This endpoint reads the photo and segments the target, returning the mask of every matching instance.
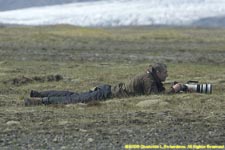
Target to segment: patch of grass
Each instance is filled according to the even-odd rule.
[[[175,28],[136,27],[120,28],[83,28],[64,25],[59,26],[37,27],[10,27],[0,28],[0,129],[0,147],[11,149],[20,146],[24,148],[35,149],[41,148],[46,149],[73,149],[77,147],[85,149],[91,148],[102,149],[121,149],[126,144],[176,144],[223,144],[224,130],[224,89],[225,39],[224,29]],[[165,84],[168,90],[173,80],[183,83],[189,80],[197,80],[201,83],[211,83],[213,87],[213,94],[185,93],[173,95],[158,95],[142,96],[119,99],[113,99],[86,105],[79,104],[29,107],[23,107],[23,99],[29,96],[30,89],[39,90],[68,90],[82,92],[100,84],[109,84],[114,85],[120,82],[126,82],[135,75],[144,72],[151,63],[160,61],[167,64],[169,77]],[[60,74],[64,79],[59,81],[44,82],[34,81],[18,85],[4,83],[15,78],[45,77]],[[153,104],[145,107],[137,106],[141,101]]]

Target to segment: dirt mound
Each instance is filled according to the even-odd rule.
[[[5,84],[9,84],[19,86],[26,84],[28,84],[34,82],[50,82],[63,80],[63,79],[62,75],[58,75],[58,74],[56,75],[52,75],[42,76],[26,77],[27,76],[18,77],[4,81],[2,82]]]

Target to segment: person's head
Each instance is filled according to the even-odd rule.
[[[155,63],[155,64],[148,66],[151,67],[151,72],[155,74],[158,78],[160,81],[165,81],[168,75],[167,72],[167,68],[166,64],[160,63]]]

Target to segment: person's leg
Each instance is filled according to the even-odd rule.
[[[48,104],[63,104],[80,103],[87,103],[91,101],[98,100],[106,100],[106,99],[111,97],[111,86],[109,85],[103,85],[96,88],[95,91],[91,91],[82,93],[75,93],[71,95],[63,96],[55,96],[47,97],[43,98],[43,103],[47,105]]]
[[[50,98],[48,97],[52,97],[53,101],[53,104],[61,103],[61,104],[65,103],[66,105],[69,96],[73,95],[77,95],[76,93],[68,91],[44,91],[40,92],[32,90],[30,94],[30,98],[25,98],[24,101],[25,106],[31,106],[45,104],[49,104],[46,101]]]
[[[65,96],[61,96],[45,97],[37,97],[25,98],[24,101],[25,106],[30,106],[41,105],[45,104],[43,105],[56,104],[64,104],[77,103],[81,102],[79,100],[79,94],[74,94],[75,95],[70,96],[71,95]],[[75,96],[76,95],[77,95],[77,97]]]
[[[74,94],[74,92],[66,91],[57,91],[53,90],[45,91],[38,92],[38,91],[31,90],[30,95],[30,97],[41,97],[39,98],[48,97],[53,97],[64,96],[68,96]]]
[[[44,97],[42,100],[43,104],[47,105],[52,104],[66,104],[77,103],[81,102],[79,100],[79,94],[73,94],[75,95],[65,96],[60,96]]]
[[[36,98],[28,98],[24,99],[24,102],[25,106],[29,106],[42,105],[43,104],[43,100],[42,99],[44,98],[38,98],[34,97]]]

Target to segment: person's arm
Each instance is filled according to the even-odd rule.
[[[165,91],[159,91],[157,85],[156,84],[152,79],[148,78],[144,78],[143,81],[143,87],[144,93],[145,95],[154,94],[158,94],[163,92]]]
[[[183,85],[179,83],[174,84],[171,88],[171,90],[167,93],[170,94],[177,93],[181,91],[182,88],[183,90]]]

